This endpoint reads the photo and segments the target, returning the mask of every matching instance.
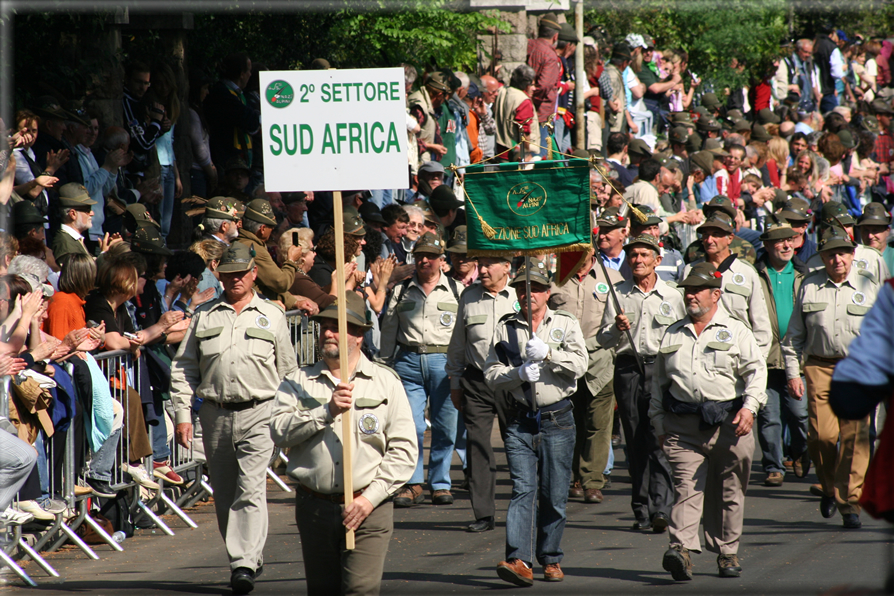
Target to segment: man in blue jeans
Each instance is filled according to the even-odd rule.
[[[497,565],[497,575],[505,581],[523,587],[533,585],[532,563],[535,557],[543,568],[545,581],[558,582],[565,578],[560,566],[564,554],[560,545],[566,521],[566,508],[575,440],[575,426],[570,397],[577,390],[577,381],[587,370],[588,356],[580,326],[576,318],[567,312],[549,310],[550,282],[543,262],[531,258],[512,281],[521,311],[503,316],[497,326],[484,368],[485,381],[495,390],[507,392],[510,405],[504,442],[513,488],[507,515],[506,558]],[[529,308],[532,316],[533,335],[527,322]],[[530,294],[526,289],[526,275],[530,275]]]
[[[454,448],[464,429],[450,397],[450,381],[446,371],[447,351],[455,323],[461,285],[441,271],[446,244],[435,234],[428,232],[419,238],[414,248],[415,272],[410,279],[396,286],[391,294],[381,328],[380,356],[384,363],[392,367],[400,377],[410,402],[416,429],[419,454],[415,470],[410,480],[394,497],[394,507],[407,507],[424,502],[423,436],[426,429],[425,410],[428,405],[431,427],[431,444],[429,456],[429,477],[432,505],[452,505],[450,469]]]

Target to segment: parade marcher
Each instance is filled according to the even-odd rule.
[[[199,413],[219,530],[225,542],[230,563],[232,588],[237,595],[250,592],[263,567],[263,550],[267,536],[266,471],[273,449],[269,426],[273,400],[282,379],[298,367],[283,309],[260,298],[253,288],[257,275],[257,268],[249,246],[235,242],[224,254],[218,269],[224,290],[223,297],[199,307],[172,364],[171,391],[175,414],[177,443],[188,449],[192,439],[191,413],[193,397],[203,399]]]
[[[734,258],[727,268],[721,272],[723,279],[723,291],[721,297],[725,308],[730,314],[749,325],[754,337],[766,359],[772,342],[772,331],[766,303],[757,272],[751,264],[739,258]],[[732,258],[731,243],[734,236],[735,224],[726,212],[718,210],[711,213],[698,230],[705,252],[705,259],[696,261],[686,267],[687,276],[695,264],[702,262],[710,262],[715,268]]]
[[[454,448],[461,431],[458,427],[458,412],[450,398],[450,383],[446,369],[448,347],[456,320],[461,285],[441,271],[444,255],[444,241],[427,231],[414,246],[415,271],[411,278],[394,287],[382,320],[380,355],[385,364],[391,364],[402,380],[413,412],[419,450],[416,468],[410,480],[394,498],[395,507],[406,507],[423,502],[423,436],[426,430],[425,412],[427,406],[431,423],[431,446],[429,456],[429,483],[432,505],[453,505],[450,471]]]
[[[820,481],[819,488],[812,487],[811,492],[821,495],[820,513],[826,518],[833,517],[836,507],[842,515],[844,528],[861,528],[859,500],[870,455],[868,417],[858,420],[839,420],[829,407],[829,391],[835,365],[847,355],[849,345],[859,334],[864,317],[874,302],[881,286],[872,273],[856,265],[855,244],[840,228],[830,227],[824,231],[819,250],[825,268],[809,274],[804,278],[795,303],[794,310],[783,344],[783,351],[789,392],[796,398],[804,396],[805,390],[801,377],[803,363],[809,414],[808,447]]]
[[[656,359],[649,416],[673,471],[675,498],[669,529],[670,545],[663,558],[663,566],[677,581],[692,580],[691,552],[700,552],[699,523],[703,518],[707,550],[718,553],[717,563],[720,577],[739,577],[741,570],[737,554],[744,521],[744,501],[749,479],[754,448],[753,421],[765,401],[766,371],[765,358],[747,325],[727,311],[721,299],[722,276],[711,263],[703,262],[691,267],[682,284],[687,317],[671,325],[662,338]]]
[[[634,529],[641,530],[651,528],[656,534],[665,531],[669,522],[669,513],[673,504],[673,489],[670,466],[660,446],[648,415],[656,357],[663,333],[671,325],[686,315],[680,291],[663,281],[656,271],[662,260],[657,238],[647,233],[636,237],[624,247],[633,278],[615,285],[622,312],[618,313],[612,301],[607,302],[597,339],[604,349],[616,349],[614,387],[626,440],[626,450],[632,486],[631,503],[635,518]],[[626,335],[629,330],[635,346],[630,345]]]
[[[550,283],[543,263],[529,258],[510,284],[515,288],[521,311],[503,317],[497,326],[484,368],[486,382],[496,391],[505,392],[514,409],[510,411],[504,443],[513,487],[507,514],[506,557],[496,566],[500,579],[521,586],[533,585],[532,564],[535,558],[543,568],[545,581],[563,581],[561,540],[564,531],[575,434],[571,397],[587,367],[587,354],[580,326],[572,314],[549,309]],[[533,334],[528,325],[528,307],[533,321]],[[526,275],[530,275],[530,294],[526,290]]]
[[[614,356],[612,350],[601,347],[596,338],[609,295],[609,284],[616,284],[624,280],[621,274],[610,268],[605,269],[606,277],[593,254],[589,254],[578,272],[560,287],[553,283],[548,306],[553,310],[566,312],[576,317],[584,335],[588,361],[586,374],[577,381],[577,388],[571,397],[576,431],[572,467],[572,485],[569,492],[569,497],[582,498],[588,503],[602,503],[604,496],[602,492],[608,480],[605,474],[611,455],[611,440],[615,403],[612,379]]]
[[[862,245],[873,248],[882,254],[883,259],[890,273],[894,259],[894,249],[889,242],[890,234],[891,215],[886,209],[884,204],[876,202],[866,204],[861,215],[856,222]]]
[[[806,272],[806,264],[795,255],[793,244],[799,233],[795,231],[782,214],[767,214],[765,222],[765,231],[761,236],[765,251],[756,264],[769,314],[773,335],[767,363],[768,371],[767,402],[758,415],[757,432],[762,454],[762,467],[767,475],[764,484],[768,486],[781,486],[784,480],[783,445],[784,427],[789,428],[791,458],[793,471],[797,477],[805,477],[809,470],[810,460],[807,450],[807,402],[803,399],[797,399],[788,393],[784,361],[781,349],[781,341],[785,337],[794,308],[795,300]]]
[[[876,282],[880,283],[889,278],[890,273],[880,252],[872,247],[860,244],[856,244],[853,262],[854,267],[872,273]],[[834,226],[843,229],[845,234],[853,241],[855,237],[854,228],[855,220],[840,202],[830,201],[822,205],[820,228],[824,230]],[[807,269],[811,272],[823,269],[825,264],[820,254],[816,254],[807,261]]]
[[[815,242],[806,234],[810,224],[812,212],[809,203],[805,200],[797,197],[789,199],[784,205],[782,209],[779,213],[787,220],[798,235],[793,238],[793,247],[795,251],[795,256],[806,264],[812,256],[816,254],[817,247]]]
[[[728,197],[721,195],[716,195],[701,208],[706,219],[714,212],[719,211],[727,214],[734,223],[736,221],[737,209]],[[729,249],[740,260],[745,260],[752,264],[756,261],[756,252],[752,244],[737,235],[733,235]],[[691,243],[684,253],[684,258],[687,263],[693,263],[705,256],[704,244],[700,238]],[[733,232],[737,231],[733,225]]]
[[[500,257],[478,257],[478,281],[461,293],[455,324],[448,348],[446,370],[450,378],[451,400],[461,413],[467,432],[467,455],[470,498],[475,521],[466,528],[469,532],[482,532],[495,528],[495,498],[496,462],[491,441],[494,418],[496,414],[501,436],[505,436],[508,403],[503,392],[495,392],[485,381],[483,369],[497,323],[503,316],[515,312],[516,300],[508,285],[511,266],[508,259]]]
[[[685,268],[685,262],[681,253],[673,248],[666,248],[660,241],[661,234],[660,230],[661,218],[656,215],[652,208],[644,205],[636,205],[637,209],[646,217],[645,221],[640,221],[633,216],[630,221],[630,237],[635,238],[644,234],[653,236],[658,241],[660,261],[655,270],[657,274],[663,281],[677,283],[683,279],[683,272]]]
[[[393,530],[393,505],[388,498],[411,477],[417,461],[417,445],[411,409],[399,378],[391,369],[370,361],[361,351],[364,335],[372,326],[362,296],[350,290],[346,296],[348,364],[352,372],[342,374],[339,357],[338,308],[334,302],[316,316],[321,328],[322,360],[314,365],[300,368],[286,375],[277,391],[270,422],[270,431],[275,445],[290,449],[287,473],[299,483],[295,514],[301,542],[308,592],[312,594],[379,594],[386,555]],[[353,502],[345,508],[342,460],[342,416],[351,416],[353,435]],[[355,549],[345,550],[345,527],[355,531]]]

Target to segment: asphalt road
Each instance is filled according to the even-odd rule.
[[[782,488],[762,487],[763,475],[757,462],[747,496],[745,530],[739,554],[743,570],[742,578],[724,580],[716,576],[715,556],[707,551],[694,557],[695,581],[677,584],[660,567],[668,536],[633,531],[629,500],[630,488],[622,449],[617,449],[613,485],[600,505],[569,502],[568,521],[563,541],[565,582],[557,584],[542,583],[542,571],[535,567],[535,584],[527,593],[562,594],[862,594],[881,593],[892,554],[892,531],[888,525],[864,515],[862,530],[842,530],[839,515],[827,521],[819,515],[819,499],[809,495],[807,488],[816,475],[800,480],[788,475]],[[166,518],[177,534],[171,537],[144,529],[124,543],[125,551],[118,554],[106,546],[98,547],[99,561],[92,561],[73,548],[48,556],[63,578],[50,579],[31,563],[26,566],[41,586],[34,591],[14,583],[0,589],[0,594],[89,594],[99,596],[117,594],[229,594],[227,560],[210,504],[204,503],[189,512],[200,528],[192,531],[177,518]],[[504,555],[505,514],[510,492],[507,468],[501,464],[497,494],[497,529],[483,534],[469,534],[463,530],[472,519],[467,492],[455,491],[456,504],[437,508],[427,503],[408,510],[395,510],[395,531],[385,568],[382,590],[384,594],[480,593],[495,590],[522,590],[498,580],[494,568]],[[300,542],[294,522],[294,505],[291,497],[268,482],[270,530],[265,551],[265,570],[252,594],[261,595],[306,594]],[[454,478],[462,478],[458,465],[454,467]]]

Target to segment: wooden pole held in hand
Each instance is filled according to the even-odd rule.
[[[346,294],[344,236],[342,193],[336,190],[333,194],[333,208],[336,255],[336,296],[338,312],[339,356],[340,380],[345,383],[350,383],[350,374],[347,341]],[[353,501],[353,427],[353,408],[342,414],[342,428],[344,503],[347,508]],[[355,534],[354,530],[346,528],[346,549],[352,551],[355,547]]]

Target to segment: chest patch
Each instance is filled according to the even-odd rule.
[[[264,315],[259,315],[256,319],[256,324],[259,328],[264,329],[269,329],[270,325],[270,320]]]
[[[866,298],[864,293],[860,292],[855,292],[852,296],[852,302],[856,305],[861,306],[865,304]]]
[[[549,334],[550,339],[554,342],[562,342],[565,337],[565,330],[561,328],[552,328]]]
[[[715,339],[719,342],[724,343],[730,343],[732,340],[732,334],[730,330],[726,328],[722,328],[717,331],[715,335]]]
[[[379,423],[378,419],[374,414],[366,413],[361,416],[358,422],[359,430],[364,434],[370,435],[375,433],[379,428]]]

